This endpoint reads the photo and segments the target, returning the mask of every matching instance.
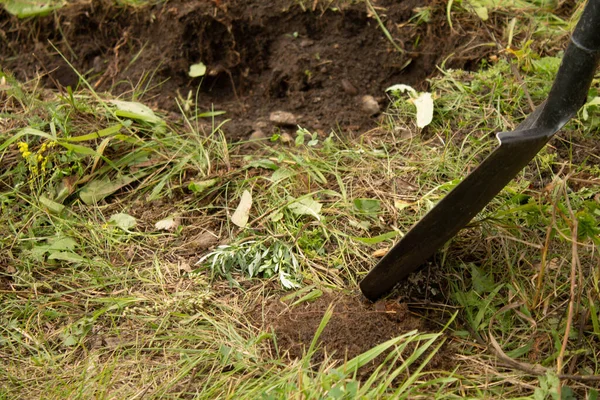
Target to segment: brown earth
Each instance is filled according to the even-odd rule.
[[[308,349],[325,314],[330,305],[334,306],[332,316],[318,340],[318,349],[312,359],[313,366],[317,367],[327,356],[334,361],[342,362],[353,358],[369,350],[379,344],[413,330],[417,330],[421,333],[431,331],[438,332],[440,328],[425,320],[422,316],[412,313],[406,304],[391,300],[383,300],[374,304],[364,299],[363,295],[346,295],[337,293],[326,293],[315,301],[310,303],[305,303],[292,307],[278,300],[271,301],[261,310],[257,310],[251,318],[265,330],[274,332],[278,351],[292,359],[302,358]],[[444,365],[450,363],[453,352],[450,346],[444,344],[429,363],[426,370],[445,369]],[[367,379],[389,352],[389,350],[359,370],[358,379]],[[403,354],[405,358],[414,350],[415,346],[410,344]],[[422,360],[418,360],[410,370],[416,368]],[[438,345],[434,344],[430,350]]]
[[[259,129],[268,135],[278,129],[268,122],[270,112],[282,110],[293,113],[301,126],[327,135],[332,128],[347,133],[363,132],[377,125],[374,116],[361,110],[361,96],[373,95],[383,107],[387,101],[384,90],[392,84],[403,83],[424,89],[428,77],[437,73],[436,66],[444,62],[447,67],[471,69],[477,67],[479,61],[494,49],[476,44],[489,42],[489,32],[479,29],[449,28],[444,5],[436,0],[376,1],[372,3],[387,29],[404,52],[400,52],[393,47],[364,3],[336,7],[316,1],[308,9],[290,0],[256,1],[245,0],[195,1],[172,1],[144,8],[120,7],[111,2],[105,0],[76,3],[58,10],[55,14],[35,19],[19,20],[0,10],[0,65],[21,80],[30,80],[41,76],[41,82],[45,87],[81,86],[76,70],[98,91],[110,91],[130,99],[134,90],[138,99],[163,110],[179,113],[178,98],[182,101],[191,92],[199,111],[224,110],[229,120],[224,132],[232,139],[246,138],[252,131]],[[188,77],[189,66],[200,61],[209,67],[203,80]],[[429,7],[432,21],[423,24],[409,23],[419,7]]]

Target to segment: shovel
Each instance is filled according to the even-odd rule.
[[[388,292],[399,282],[420,266],[482,210],[536,155],[557,131],[563,127],[578,111],[585,102],[600,56],[600,0],[589,0],[574,31],[547,99],[538,107],[512,132],[503,132],[496,135],[499,145],[487,158],[420,220],[380,261],[360,283],[360,289],[367,298],[374,301]]]

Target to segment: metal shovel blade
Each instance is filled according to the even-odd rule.
[[[505,132],[497,134],[500,145],[473,171],[418,222],[380,261],[360,283],[360,289],[367,298],[374,301],[388,292],[399,282],[420,266],[482,210],[535,156],[558,130],[574,115],[585,102],[600,56],[600,0],[589,0],[571,38],[548,98],[512,132]]]

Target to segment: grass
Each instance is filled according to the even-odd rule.
[[[129,99],[115,99],[90,90],[53,92],[41,89],[38,81],[18,82],[5,72],[1,86],[0,215],[0,398],[535,398],[597,397],[599,321],[598,253],[600,224],[598,157],[581,147],[593,139],[598,126],[597,109],[590,105],[587,121],[581,113],[471,224],[439,252],[438,265],[411,278],[412,287],[402,300],[427,303],[439,327],[436,332],[406,332],[344,363],[328,354],[318,366],[311,361],[333,310],[328,310],[302,358],[290,360],[278,346],[277,334],[254,319],[253,311],[289,294],[289,281],[301,286],[295,298],[308,301],[302,288],[313,287],[343,296],[356,292],[357,284],[374,264],[373,252],[388,248],[494,148],[492,133],[512,129],[544,98],[557,65],[553,50],[541,45],[548,37],[559,40],[572,23],[536,17],[532,46],[524,24],[514,24],[512,49],[477,72],[443,70],[430,84],[436,96],[434,122],[423,132],[415,132],[413,106],[402,98],[394,99],[381,127],[352,140],[334,134],[317,138],[302,130],[303,143],[288,145],[276,136],[262,143],[228,143],[227,124],[219,124],[214,112],[193,109],[178,123]],[[230,220],[245,190],[252,194],[252,207],[243,229]],[[440,351],[451,355],[451,366],[441,371],[427,366]],[[368,379],[360,379],[356,370],[376,359],[377,365]],[[455,320],[441,312],[449,307],[459,310]],[[461,12],[454,12],[454,26],[460,23]],[[439,283],[417,294],[432,280]],[[514,9],[495,10],[513,16]]]

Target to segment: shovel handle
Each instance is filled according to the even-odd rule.
[[[558,130],[573,117],[585,102],[600,56],[600,0],[589,0],[572,35],[547,100],[541,112],[533,124],[526,124],[532,127]]]
[[[572,40],[575,45],[590,52],[596,52],[600,51],[600,1],[596,0],[589,0],[572,35]]]
[[[547,142],[583,105],[600,59],[600,0],[589,0],[571,38],[547,100],[541,105],[512,132],[498,133],[500,146],[484,160],[482,164],[469,175],[418,222],[380,261],[360,283],[361,290],[366,297],[374,301],[390,290],[400,281],[416,269],[440,247],[470,221],[537,153]]]

